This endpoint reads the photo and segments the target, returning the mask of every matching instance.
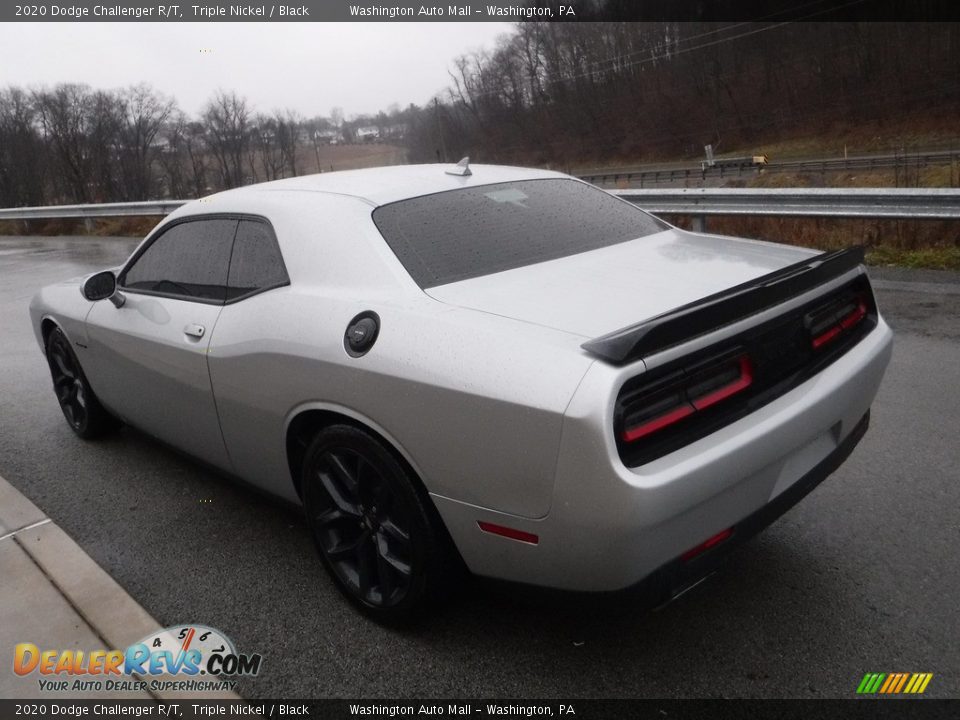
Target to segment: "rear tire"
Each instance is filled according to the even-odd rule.
[[[349,601],[374,620],[387,624],[409,622],[437,605],[457,579],[448,538],[419,482],[407,467],[374,435],[357,427],[341,424],[322,429],[307,449],[302,470],[301,488],[307,520],[322,560],[334,583]]]
[[[72,430],[81,438],[89,440],[99,437],[117,426],[117,421],[103,408],[89,384],[68,339],[59,327],[49,333],[46,344],[46,355],[53,382],[54,390],[64,416]]]

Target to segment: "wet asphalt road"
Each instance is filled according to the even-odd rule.
[[[132,247],[131,240],[0,238],[0,473],[38,505],[163,624],[198,622],[222,629],[244,651],[265,655],[262,675],[240,685],[244,696],[354,697],[455,696],[506,697],[850,697],[864,672],[934,672],[926,695],[960,697],[960,441],[960,278],[953,273],[877,272],[880,307],[898,334],[893,361],[873,410],[871,430],[848,462],[800,505],[740,551],[711,580],[657,613],[641,613],[622,601],[586,608],[574,600],[544,602],[477,583],[429,626],[403,633],[380,628],[352,612],[326,579],[297,513],[218,477],[127,428],[104,441],[87,444],[71,434],[54,400],[45,365],[28,323],[28,298],[42,285],[121,262]]]

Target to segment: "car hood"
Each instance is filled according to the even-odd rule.
[[[750,240],[693,233],[672,229],[649,236],[585,253],[426,289],[429,296],[444,303],[503,316],[591,338],[614,331],[771,272],[815,254],[810,250]]]

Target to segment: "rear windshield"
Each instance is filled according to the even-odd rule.
[[[372,216],[380,232],[413,279],[423,288],[432,287],[577,254],[624,242],[666,229],[665,224],[635,207],[586,184],[564,178],[513,182],[460,189],[396,202],[376,209]]]

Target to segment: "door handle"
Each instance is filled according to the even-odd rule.
[[[205,332],[205,328],[201,325],[197,324],[188,324],[184,329],[184,333],[189,336],[197,338],[202,338]]]

